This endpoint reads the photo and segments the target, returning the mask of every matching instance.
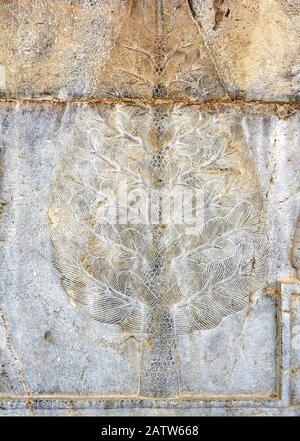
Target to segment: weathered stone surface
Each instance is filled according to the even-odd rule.
[[[2,94],[9,96],[37,96],[54,95],[62,98],[78,96],[101,96],[101,82],[103,63],[117,39],[122,23],[126,22],[132,31],[132,36],[137,32],[145,32],[141,18],[137,17],[131,25],[128,16],[129,8],[127,0],[78,0],[68,1],[54,0],[50,2],[29,0],[19,1],[10,0],[1,2],[0,75],[0,87]],[[299,29],[300,6],[298,1],[276,0],[235,1],[231,0],[189,0],[189,3],[199,27],[197,43],[202,55],[208,52],[230,97],[240,96],[248,99],[283,100],[298,100],[300,84],[299,74],[300,70],[299,49],[300,44]],[[179,11],[185,8],[187,1],[182,3],[174,1],[172,5],[180,5]],[[190,21],[185,30],[193,28],[194,24]],[[205,50],[201,41],[206,45]]]
[[[299,40],[297,1],[249,2],[179,0],[149,1],[59,1],[50,2],[0,2],[2,23],[0,84],[2,95],[0,106],[1,184],[0,215],[1,290],[0,297],[0,395],[2,414],[163,415],[299,415],[299,345],[299,118],[296,54]],[[162,197],[167,189],[179,201],[182,187],[201,191],[201,210],[196,211],[197,224],[181,223],[173,210],[170,222],[163,220],[163,206],[157,205],[152,218],[140,206],[141,189],[146,188]],[[129,188],[130,199],[126,199],[127,222],[120,222],[119,198],[119,188]]]
[[[299,322],[300,310],[299,312],[300,304],[299,291],[298,287],[295,287],[295,291],[292,292],[291,303],[291,314],[292,312],[291,321],[291,365],[292,387],[292,403],[295,405],[299,405],[300,399],[300,387],[299,364],[300,360],[299,351],[299,344],[300,326]]]
[[[231,96],[240,96],[248,99],[283,100],[299,100],[300,79],[299,75],[300,69],[299,49],[300,45],[300,27],[299,22],[300,6],[298,1],[280,0],[255,0],[250,2],[246,0],[237,1],[231,0],[189,0],[196,19],[209,48],[228,91]]]
[[[97,94],[96,85],[103,62],[109,52],[118,33],[126,3],[121,0],[100,1],[86,0],[65,1],[58,0],[50,1],[23,0],[25,1],[1,1],[0,6],[1,21],[0,54],[0,62],[5,78],[2,82],[1,93],[8,96],[49,96],[53,95],[61,97],[86,96]]]

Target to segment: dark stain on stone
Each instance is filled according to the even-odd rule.
[[[0,198],[0,217],[1,217],[4,211],[5,206],[8,204],[8,201],[3,200],[5,199]]]
[[[194,19],[196,19],[196,12],[193,5],[193,0],[187,0],[191,13]]]
[[[224,12],[222,8],[222,6],[224,2],[224,0],[213,0],[213,6],[215,13],[215,23],[213,29],[215,31],[218,29],[222,21],[224,16]],[[227,17],[229,15],[228,13]]]
[[[49,330],[48,330],[44,333],[44,337],[45,341],[49,342],[50,344],[53,340],[53,333]]]

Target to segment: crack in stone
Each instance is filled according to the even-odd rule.
[[[26,382],[24,378],[23,369],[18,355],[13,345],[9,332],[9,327],[4,313],[2,309],[0,307],[0,318],[3,324],[3,328],[4,334],[6,341],[7,347],[15,363],[18,373],[21,385],[22,385],[28,405],[29,408],[34,415],[34,409],[32,403],[32,393]]]
[[[187,0],[191,13],[193,20],[196,24],[198,28],[198,30],[203,40],[204,45],[207,50],[209,57],[210,58],[217,73],[219,80],[223,87],[225,92],[226,97],[230,98],[229,97],[229,91],[228,91],[223,79],[223,76],[212,53],[211,47],[210,46],[207,42],[203,32],[202,31],[202,26],[198,20],[196,19],[190,0]]]
[[[55,97],[48,98],[42,97],[8,97],[6,98],[0,98],[0,105],[43,105],[58,106],[79,105],[90,104],[88,105],[107,104],[149,105],[180,104],[185,106],[192,105],[197,105],[201,110],[212,111],[221,111],[223,107],[226,108],[230,107],[235,108],[242,112],[249,110],[266,115],[275,115],[281,119],[285,119],[300,111],[300,102],[296,101],[292,102],[282,101],[256,100],[234,99],[229,97],[225,99],[182,99],[166,98],[162,99],[136,98],[97,98],[93,97],[83,98],[73,97],[75,98],[62,99]]]

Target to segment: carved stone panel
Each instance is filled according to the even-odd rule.
[[[298,349],[299,209],[299,108],[296,102],[282,102],[282,96],[272,95],[272,101],[237,99],[234,89],[243,84],[237,76],[228,79],[233,61],[219,60],[219,34],[226,19],[235,11],[215,3],[180,0],[141,0],[118,2],[77,0],[68,8],[57,1],[61,15],[45,2],[20,11],[16,1],[0,9],[4,24],[3,73],[0,124],[2,155],[1,240],[0,355],[0,399],[5,413],[61,414],[121,414],[166,414],[295,414],[299,412]],[[25,37],[22,23],[40,17],[41,26]],[[8,26],[16,9],[19,34],[12,36]],[[15,66],[29,65],[32,70],[12,70],[11,47],[17,50]],[[201,17],[214,11],[213,29],[201,25]],[[71,59],[63,41],[68,41],[75,55]],[[45,74],[52,59],[49,78]],[[55,59],[58,76],[52,70]],[[72,399],[72,409],[65,409]],[[49,44],[42,48],[41,39]],[[84,30],[78,23],[86,23]]]

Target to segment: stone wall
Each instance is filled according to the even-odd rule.
[[[300,345],[299,308],[300,228],[299,224],[300,8],[299,1],[271,0],[72,0],[1,0],[0,5],[0,144],[1,148],[0,249],[1,272],[0,313],[0,414],[8,415],[299,415],[300,385],[299,367]],[[187,207],[188,196],[192,207],[188,220],[177,208]]]

